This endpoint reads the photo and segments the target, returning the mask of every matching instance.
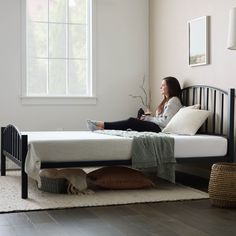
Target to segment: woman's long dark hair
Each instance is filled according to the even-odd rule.
[[[169,96],[167,97],[164,96],[163,100],[162,100],[157,109],[158,113],[159,114],[163,112],[165,103],[171,98],[176,96],[177,97],[181,100],[181,87],[178,80],[174,77],[168,76],[170,77],[166,77],[162,80],[166,80],[166,86],[167,84]]]

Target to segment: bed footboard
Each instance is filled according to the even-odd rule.
[[[28,177],[24,170],[27,151],[28,146],[27,142],[27,135],[21,135],[21,134],[16,127],[12,125],[8,125],[7,127],[1,127],[1,176],[5,176],[6,174],[6,157],[7,157],[21,168],[21,183],[22,181],[21,188],[22,198],[25,199],[28,197]]]

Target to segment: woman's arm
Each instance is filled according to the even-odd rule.
[[[173,97],[165,104],[164,108],[163,113],[159,114],[159,116],[156,112],[156,117],[145,117],[145,120],[153,122],[157,124],[162,128],[164,128],[175,114],[177,113],[182,106],[182,105],[178,97]]]

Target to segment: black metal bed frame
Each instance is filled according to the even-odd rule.
[[[201,105],[201,109],[204,109],[212,111],[212,115],[205,123],[202,127],[199,132],[205,134],[225,136],[228,141],[227,156],[207,157],[176,158],[178,163],[199,161],[200,162],[208,162],[214,163],[220,161],[234,162],[234,111],[235,89],[232,88],[227,92],[217,88],[208,86],[197,85],[184,88],[182,91],[182,101],[185,106],[192,105],[198,103]],[[28,177],[24,169],[26,156],[28,149],[28,139],[27,135],[22,135],[16,127],[12,125],[8,125],[7,127],[1,127],[1,176],[6,176],[6,157],[7,157],[21,167],[21,197],[24,199],[28,198]],[[41,162],[41,168],[58,168],[75,167],[98,166],[125,165],[131,165],[131,160],[115,160],[111,161],[90,161],[86,162],[82,161],[76,162]]]

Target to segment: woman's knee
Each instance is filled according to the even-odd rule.
[[[132,122],[136,121],[136,118],[130,117],[129,119],[128,117],[128,122]]]

